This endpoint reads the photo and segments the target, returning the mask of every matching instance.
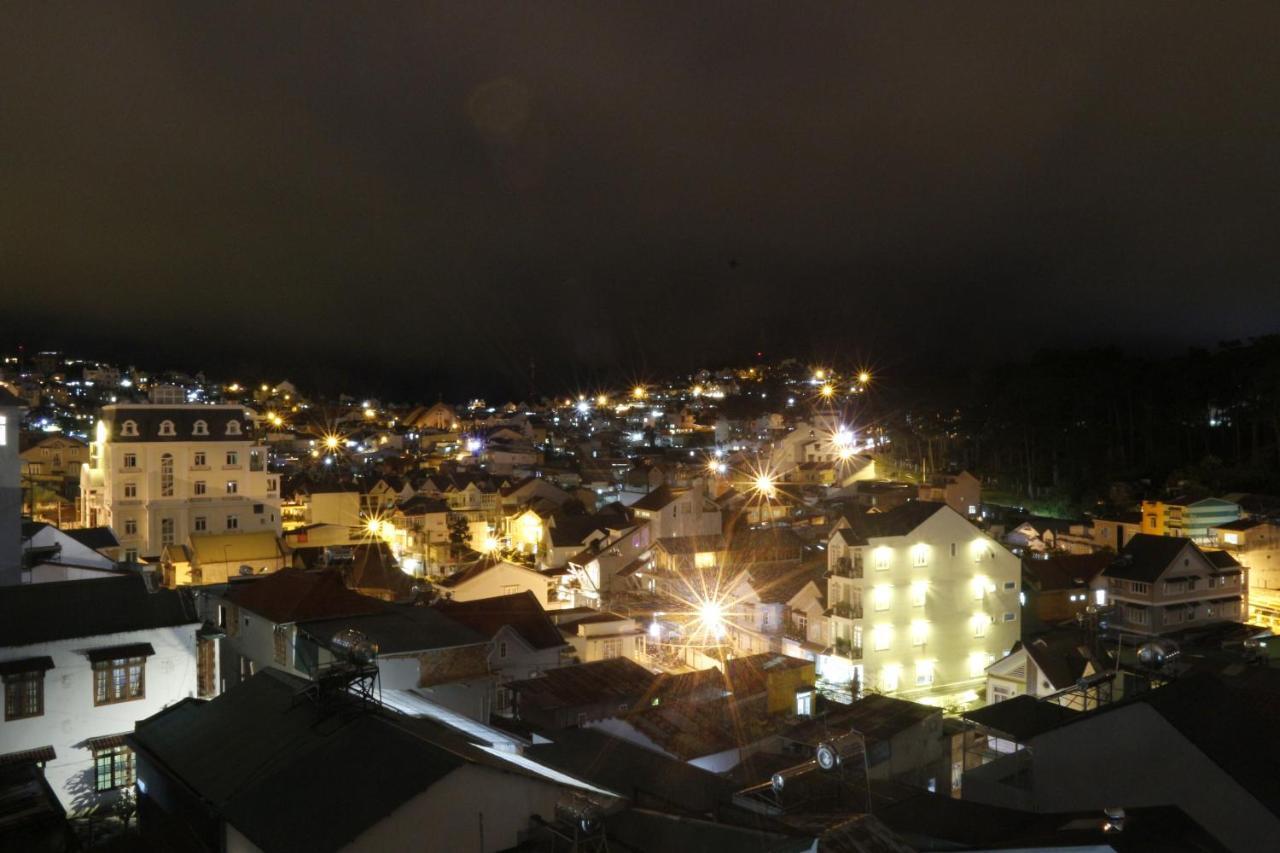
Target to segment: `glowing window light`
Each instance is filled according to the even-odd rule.
[[[922,646],[926,643],[928,635],[928,623],[923,620],[913,620],[910,631],[912,646]]]
[[[888,585],[880,585],[873,588],[873,606],[876,611],[885,611],[890,608],[892,599],[892,587]]]

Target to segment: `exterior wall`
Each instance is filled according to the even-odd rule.
[[[548,588],[551,580],[537,572],[508,563],[501,563],[490,568],[471,579],[455,587],[442,589],[453,599],[459,601],[469,601],[520,592],[529,591],[537,597],[540,605],[546,610],[549,601]]]
[[[44,548],[57,546],[61,549],[55,562],[80,567],[111,569],[116,565],[113,560],[82,544],[55,527],[48,525],[33,535],[29,541],[29,548]]]
[[[1046,733],[1030,741],[1032,768],[1029,787],[1015,787],[1008,775],[1028,759],[1008,757],[965,773],[963,798],[994,805],[1026,807],[1038,812],[1096,811],[1122,804],[1126,807],[1176,805],[1234,852],[1271,850],[1280,831],[1280,819],[1262,805],[1219,766],[1194,747],[1152,707],[1140,701]]]
[[[191,533],[260,530],[281,531],[279,475],[267,471],[267,446],[255,444],[249,435],[193,437],[188,440],[113,440],[105,433],[92,447],[90,464],[81,470],[82,524],[111,525],[126,552],[133,550],[138,557],[158,556],[163,546],[163,521],[173,521],[172,543],[184,543]],[[173,495],[161,496],[161,458],[168,453],[173,459]],[[158,407],[184,410],[207,409],[212,412],[240,407],[210,406]],[[121,421],[126,420],[129,410],[149,407],[109,407]],[[196,518],[204,518],[205,531],[196,530]],[[133,454],[135,465],[126,468],[126,454]],[[205,453],[205,463],[198,466],[196,454]],[[228,463],[228,453],[236,454],[234,463]],[[129,533],[129,523],[136,524],[136,533]],[[203,483],[204,494],[198,493],[198,483]]]
[[[873,539],[861,549],[861,570],[857,569],[858,555],[844,545],[838,531],[832,538],[828,550],[836,569],[829,581],[832,637],[852,666],[863,666],[864,687],[909,698],[944,689],[982,689],[987,664],[1007,654],[1021,634],[1021,609],[1019,599],[1021,567],[1019,558],[954,512],[946,508],[934,514],[908,536]],[[917,683],[917,673],[925,674],[932,663],[932,683]],[[847,555],[849,569],[837,561]]]
[[[1118,553],[1134,534],[1142,532],[1141,524],[1107,519],[1094,519],[1091,527],[1092,537],[1097,547],[1102,548],[1107,548]]]
[[[1247,589],[1242,573],[1219,575],[1216,585],[1209,586],[1218,570],[1194,546],[1188,544],[1159,578],[1150,583],[1100,576],[1098,580],[1106,585],[1106,594],[1109,602],[1117,606],[1116,626],[1127,631],[1143,634],[1162,634],[1194,626],[1243,619],[1247,611]],[[1218,600],[1235,597],[1241,600],[1229,603]]]
[[[48,655],[55,666],[44,674],[44,713],[40,716],[0,722],[0,754],[52,745],[57,757],[45,767],[46,779],[70,814],[78,813],[118,797],[117,792],[95,792],[93,754],[84,744],[87,739],[132,732],[136,720],[147,718],[177,701],[197,694],[196,627],[192,625],[77,638],[26,646],[0,648],[0,661]],[[145,664],[145,698],[95,707],[93,669],[85,653],[92,649],[144,642],[151,644],[156,652]]]
[[[351,527],[360,525],[360,495],[355,492],[318,492],[310,495],[308,515],[306,520],[308,524],[327,524]]]
[[[517,847],[532,815],[537,814],[548,820],[553,819],[555,803],[567,793],[567,788],[514,773],[507,773],[469,764],[459,768],[398,808],[342,849],[346,853],[378,853],[382,851],[430,848],[473,851],[488,853]]]
[[[0,585],[20,583],[22,493],[20,476],[21,464],[19,453],[19,428],[22,410],[15,406],[0,406]],[[0,387],[0,395],[5,392]]]

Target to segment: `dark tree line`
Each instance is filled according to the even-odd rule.
[[[885,394],[878,414],[892,438],[895,457],[912,470],[967,468],[980,474],[1001,493],[1029,500],[1048,499],[1070,509],[1086,509],[1172,488],[1203,494],[1242,491],[1280,493],[1280,334],[1245,341],[1224,342],[1214,349],[1194,349],[1173,358],[1143,358],[1112,349],[1043,351],[1029,361],[945,379]],[[1136,492],[1115,488],[1115,484],[1137,485]]]

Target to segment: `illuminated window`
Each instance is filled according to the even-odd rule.
[[[886,585],[884,586],[878,586],[873,589],[873,606],[876,611],[886,611],[890,608],[892,597],[892,587]]]
[[[697,552],[695,555],[695,567],[701,569],[714,568],[715,564],[715,552]]]
[[[882,625],[874,628],[874,642],[876,651],[886,651],[891,648],[893,631],[892,626]]]
[[[854,625],[852,632],[852,641],[851,645],[855,648],[862,649],[863,629],[861,625]]]
[[[982,677],[985,673],[986,667],[991,663],[991,656],[984,652],[975,652],[969,655],[969,678],[975,678]]]
[[[928,623],[922,620],[917,620],[912,622],[911,627],[911,642],[913,646],[922,646],[926,643],[928,634]]]
[[[972,622],[975,638],[982,638],[986,637],[988,628],[991,622],[990,617],[984,613],[974,614]]]
[[[129,536],[137,535],[137,523],[136,519],[126,519],[124,523],[124,533]]]
[[[885,546],[875,549],[874,556],[876,570],[883,570],[888,568],[890,559],[891,549]]]
[[[1228,544],[1235,545],[1239,543],[1239,538],[1237,533],[1231,532],[1224,533],[1224,541]]]
[[[932,684],[934,679],[934,665],[932,661],[917,661],[915,668],[915,682],[917,686],[923,686]]]
[[[170,518],[162,518],[160,527],[161,529],[161,545],[170,545],[174,544],[175,533],[174,532],[174,519]]]
[[[928,560],[929,546],[922,544],[914,546],[911,550],[913,567],[922,567],[927,566]]]
[[[928,583],[924,581],[917,581],[912,584],[911,589],[911,603],[913,607],[921,607],[925,606],[927,597]]]
[[[901,667],[898,665],[888,665],[883,668],[880,675],[881,687],[884,692],[892,692],[898,690],[899,684]]]
[[[1097,589],[1095,592],[1095,603],[1099,606],[1105,606],[1106,602],[1106,589]]]
[[[158,434],[161,436],[172,436],[176,435],[174,422],[169,420],[165,420],[160,423]]]
[[[228,480],[226,483],[226,494],[238,494],[238,482],[234,480]]]
[[[135,781],[134,754],[126,745],[117,745],[93,750],[95,774],[95,789],[100,792],[131,787]]]
[[[201,467],[207,465],[207,459],[205,451],[196,451],[193,456],[193,466]]]
[[[174,494],[174,460],[172,454],[166,453],[161,456],[160,465],[160,493],[162,497],[172,497]]]
[[[132,469],[137,468],[137,454],[132,452],[123,454],[123,467],[127,469]]]
[[[137,497],[137,484],[133,481],[124,483],[124,497],[127,499]]]
[[[975,600],[982,600],[986,594],[987,581],[985,577],[981,576],[976,576],[971,583],[971,591]]]
[[[207,494],[207,485],[206,481],[199,480],[194,482],[193,487],[193,495],[200,496]]]

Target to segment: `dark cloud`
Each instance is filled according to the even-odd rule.
[[[108,344],[238,371],[262,362],[336,381],[378,379],[423,393],[479,380],[519,391],[534,360],[546,380],[579,382],[741,356],[756,349],[841,356],[875,349],[986,358],[1047,343],[1106,340],[1175,344],[1272,331],[1278,308],[1278,84],[1273,45],[1280,7],[1125,3],[1032,8],[1022,4],[196,4],[9,4],[0,15],[0,263],[5,291],[4,333],[33,342]]]

